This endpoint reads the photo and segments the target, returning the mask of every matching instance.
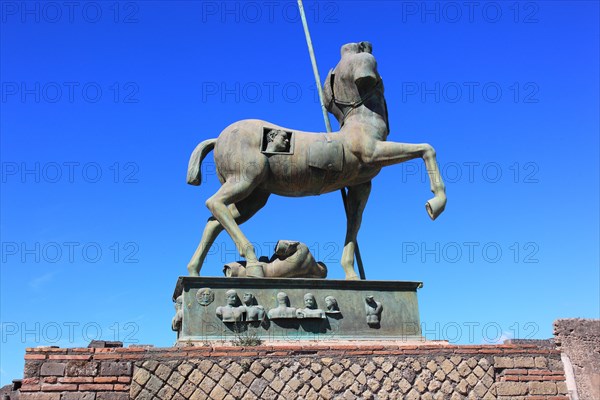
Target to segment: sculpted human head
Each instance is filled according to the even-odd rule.
[[[313,294],[312,293],[308,293],[304,295],[304,301],[305,307],[311,309],[315,309],[317,305],[316,302],[316,300]]]
[[[248,293],[248,292],[244,294],[243,299],[244,304],[249,306],[254,304],[254,297],[252,293]]]
[[[336,311],[339,309],[337,301],[333,296],[327,296],[325,299],[325,303],[328,310],[332,311]]]
[[[177,297],[175,303],[175,309],[177,310],[181,310],[182,306],[183,298],[183,296],[181,295]]]
[[[227,305],[232,306],[236,306],[237,304],[237,294],[235,290],[228,290],[226,293],[226,297]]]
[[[287,294],[284,292],[279,292],[277,295],[277,300],[278,304],[282,305],[287,306],[288,298]]]
[[[285,131],[277,129],[273,129],[267,133],[267,142],[268,140],[267,150],[273,152],[283,152],[288,150],[289,146],[289,140]]]

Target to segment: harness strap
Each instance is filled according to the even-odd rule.
[[[331,108],[331,104],[333,103],[339,106],[340,105],[348,108],[341,109],[343,115],[342,119],[340,123],[341,128],[344,124],[346,119],[351,112],[355,109],[364,104],[364,102],[371,98],[374,94],[376,90],[382,83],[381,76],[375,85],[363,96],[358,100],[351,102],[342,101],[335,98],[334,86],[335,74],[331,72],[330,76],[331,98],[327,108]]]

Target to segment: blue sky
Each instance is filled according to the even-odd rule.
[[[184,184],[188,157],[198,142],[216,136],[226,125],[243,118],[258,118],[300,130],[324,131],[302,27],[294,2],[105,2],[51,3],[2,1],[1,6],[1,234],[2,238],[0,384],[22,376],[24,348],[43,345],[84,346],[93,338],[169,347],[176,339],[170,328],[173,289],[195,248],[209,213],[203,202],[219,188],[210,155],[204,167],[205,181],[199,188]],[[563,317],[599,318],[599,11],[597,2],[518,2],[306,1],[306,8],[321,77],[338,62],[342,43],[370,40],[385,84],[391,129],[389,140],[433,144],[447,185],[448,205],[445,214],[431,223],[423,207],[430,194],[420,161],[385,168],[375,180],[358,239],[368,279],[424,281],[419,297],[423,331],[428,338],[465,344],[498,342],[506,338],[551,338],[553,320]],[[340,261],[346,222],[338,192],[317,197],[294,199],[272,196],[267,206],[242,228],[261,255],[270,255],[278,238],[304,241],[329,266],[330,278],[343,278]],[[222,265],[238,258],[231,239],[222,233],[201,273],[220,277]]]

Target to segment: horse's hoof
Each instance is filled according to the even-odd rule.
[[[264,264],[260,262],[248,262],[246,266],[246,276],[252,278],[261,278],[265,277],[264,268],[263,266]]]
[[[425,206],[428,214],[431,219],[434,220],[444,211],[446,204],[446,196],[436,196],[428,201]]]
[[[360,278],[355,274],[353,275],[348,275],[346,276],[346,280],[360,280]]]

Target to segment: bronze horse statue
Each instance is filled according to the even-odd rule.
[[[324,194],[347,187],[347,229],[341,263],[347,279],[358,279],[354,266],[355,247],[364,209],[371,190],[371,180],[386,166],[400,163],[420,157],[425,163],[434,197],[426,203],[426,209],[431,219],[437,218],[446,206],[445,187],[438,168],[435,150],[428,144],[414,144],[387,142],[389,128],[383,83],[369,42],[348,43],[341,48],[341,59],[335,68],[329,72],[324,85],[324,96],[326,107],[340,122],[340,131],[329,133],[304,132],[285,128],[260,120],[244,120],[233,123],[222,131],[218,138],[202,141],[191,154],[188,170],[188,184],[201,185],[201,162],[213,148],[217,174],[222,186],[205,203],[212,214],[207,223],[200,243],[188,265],[190,276],[198,276],[209,249],[220,232],[225,229],[236,244],[240,255],[246,259],[248,267],[259,264],[253,247],[239,227],[265,205],[271,194],[294,197]]]

